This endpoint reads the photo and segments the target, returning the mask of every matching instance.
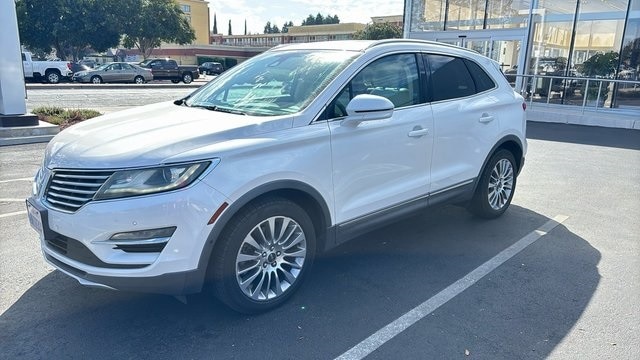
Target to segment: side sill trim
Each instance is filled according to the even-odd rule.
[[[351,239],[375,229],[409,216],[428,207],[438,204],[448,202],[460,202],[468,200],[472,197],[475,183],[475,179],[470,179],[446,188],[397,204],[388,207],[336,225],[334,227],[336,235],[335,246],[339,245]]]

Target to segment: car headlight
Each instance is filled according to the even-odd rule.
[[[100,200],[136,196],[169,191],[179,189],[187,186],[197,179],[213,162],[213,166],[217,165],[220,160],[212,161],[174,165],[152,168],[118,171],[111,175],[95,195],[94,200]]]

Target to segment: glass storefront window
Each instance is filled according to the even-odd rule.
[[[528,19],[529,11],[532,2],[528,0],[488,0],[487,5],[487,19],[486,28],[491,29],[526,27]]]
[[[446,29],[468,30],[479,29],[483,29],[486,0],[449,0],[447,15]]]
[[[532,48],[528,64],[529,74],[554,75],[560,76],[564,75],[569,55],[571,43],[571,36],[572,32],[577,0],[538,0],[535,4],[533,11],[533,29]]]
[[[411,15],[411,22],[410,26],[412,31],[444,30],[446,5],[447,0],[416,0],[412,2]]]
[[[620,66],[618,70],[617,78],[621,80],[634,81],[640,81],[640,0],[631,0],[629,16],[622,45]],[[616,88],[613,106],[621,108],[634,107],[640,107],[640,85],[629,83],[622,83]]]

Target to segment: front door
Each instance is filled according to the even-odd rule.
[[[369,215],[378,210],[419,203],[429,191],[431,154],[433,143],[433,114],[420,89],[418,65],[418,55],[411,53],[389,55],[375,60],[358,73],[338,94],[329,106],[328,115],[331,139],[336,222],[340,224]],[[352,98],[361,94],[370,94],[385,97],[394,104],[394,112],[391,118],[361,122],[355,126],[342,124],[341,118],[346,115],[346,106]]]

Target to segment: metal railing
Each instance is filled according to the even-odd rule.
[[[600,111],[614,109],[629,109],[640,111],[640,81],[628,80],[618,80],[602,78],[573,77],[541,75],[520,75],[512,74],[506,75],[512,85],[530,104],[537,103],[556,104],[580,107],[582,111],[589,110]]]

